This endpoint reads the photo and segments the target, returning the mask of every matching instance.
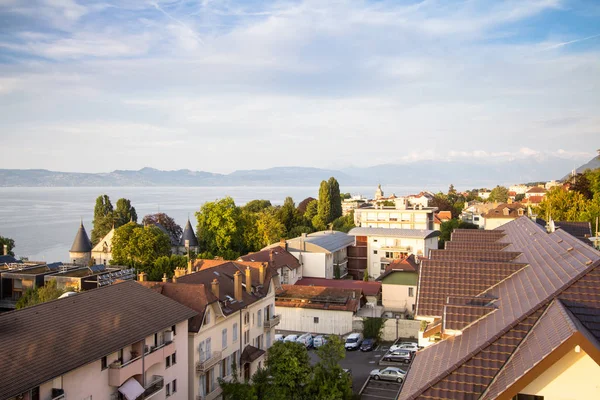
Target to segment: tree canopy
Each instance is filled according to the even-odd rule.
[[[494,202],[494,201],[502,203],[506,203],[508,200],[508,196],[509,190],[505,187],[501,186],[497,186],[493,189],[492,189],[488,198],[488,201]]]
[[[182,235],[183,231],[182,227],[175,222],[175,220],[168,215],[164,213],[147,214],[142,220],[142,224],[145,225],[155,224],[157,223],[164,227],[171,236],[173,238],[179,239]]]
[[[57,288],[57,283],[55,279],[47,281],[44,286],[33,289],[28,289],[18,301],[17,300],[16,309],[19,309],[39,304],[56,299],[61,296],[65,292],[62,290]]]
[[[93,228],[91,232],[91,239],[92,245],[96,245],[112,228],[113,224],[113,206],[108,195],[104,194],[97,198],[94,210]]]
[[[132,221],[137,223],[138,217],[135,208],[131,205],[131,201],[124,198],[119,198],[116,204],[116,208],[113,213],[113,219],[115,227],[119,227],[127,223]]]
[[[112,254],[113,258],[112,263],[117,264],[133,266],[146,272],[160,256],[171,256],[171,242],[169,236],[157,227],[152,225],[144,226],[139,225],[134,222],[131,222],[116,229],[113,239],[113,245]]]
[[[13,250],[15,246],[15,243],[13,239],[6,237],[0,236],[0,255],[4,254],[3,253],[3,246],[6,245],[8,254],[9,255],[14,257],[15,254],[14,254]]]

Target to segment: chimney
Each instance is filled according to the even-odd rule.
[[[8,255],[8,248],[6,244],[4,244],[3,247],[3,255],[6,255],[4,256]]]
[[[193,271],[193,264],[191,260],[188,261],[187,270],[187,274],[191,274]]]
[[[284,248],[283,249],[287,251],[287,241],[284,239],[280,239],[280,247]]]
[[[269,261],[272,262],[274,261],[274,250],[270,250],[269,257]]]
[[[212,291],[212,292],[218,299],[219,297],[219,282],[216,278],[214,279],[213,280],[211,285]]]
[[[172,281],[173,283],[177,283],[177,282],[178,277],[177,276],[173,276]]]
[[[164,273],[162,278],[162,282],[166,283],[168,279],[167,276],[167,275],[168,274]]]
[[[259,281],[260,285],[262,285],[264,284],[266,269],[264,262],[263,264],[262,262],[259,268]]]
[[[138,281],[140,282],[144,282],[148,279],[146,279],[147,276],[145,272],[141,272],[138,277]]]
[[[245,272],[246,284],[246,290],[248,294],[251,294],[252,292],[252,285],[251,270],[249,266],[248,265]]]
[[[236,271],[234,275],[234,296],[237,301],[242,301],[242,285],[241,276],[242,274],[238,271]]]

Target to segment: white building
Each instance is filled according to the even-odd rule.
[[[349,234],[355,236],[357,245],[362,244],[366,247],[366,257],[363,257],[363,268],[368,268],[368,274],[373,280],[385,272],[387,266],[395,260],[402,259],[409,255],[421,256],[428,257],[429,250],[438,249],[438,241],[439,231],[428,230],[406,229],[366,228],[352,228]]]
[[[432,230],[434,225],[434,213],[438,209],[435,207],[425,207],[416,205],[411,207],[406,205],[406,199],[401,199],[396,202],[396,207],[377,206],[365,207],[354,210],[354,222],[357,227],[388,228],[401,229],[428,229]]]
[[[11,344],[0,349],[2,372],[0,376],[0,398],[12,400],[85,399],[101,399],[116,400],[137,398],[142,395],[159,400],[170,399],[188,400],[188,319],[198,315],[195,311],[145,288],[133,281],[127,281],[16,311],[0,314],[0,341]]]
[[[525,194],[529,188],[529,187],[523,184],[517,184],[519,185],[514,185],[510,186],[508,190],[516,193],[517,194]]]
[[[347,251],[348,247],[354,244],[354,237],[342,232],[336,231],[321,231],[286,240],[288,252],[298,259],[302,266],[302,276],[332,279],[336,277],[337,271],[339,271],[339,277],[343,277],[347,275],[348,271],[348,260]],[[280,242],[267,247],[265,250],[280,246]]]
[[[476,225],[481,229],[485,229],[485,214],[490,210],[494,208],[499,204],[495,203],[488,203],[474,202],[469,205],[465,204],[465,207],[461,213],[460,218],[462,221],[470,223]]]
[[[191,272],[177,278],[175,282],[145,282],[148,286],[159,287],[162,294],[190,307],[198,312],[198,316],[191,319],[189,326],[189,366],[188,370],[189,398],[194,399],[210,400],[220,398],[221,389],[216,378],[220,377],[227,380],[232,378],[232,365],[235,364],[242,379],[248,379],[263,365],[266,351],[271,345],[274,337],[274,327],[279,324],[280,318],[275,313],[275,292],[278,285],[278,275],[265,263],[229,261],[206,263],[202,260],[196,260]],[[201,268],[196,273],[192,270],[197,268]]]
[[[414,316],[417,294],[419,267],[413,254],[405,258],[395,260],[387,267],[385,272],[376,279],[382,283],[382,301],[385,311],[391,311],[395,313],[402,313],[406,316]]]
[[[299,260],[287,251],[287,245],[286,240],[282,239],[279,246],[271,247],[268,249],[263,250],[240,257],[237,261],[256,262],[263,262],[268,263],[269,267],[275,270],[279,276],[280,284],[294,284],[303,277],[302,270],[302,265]]]

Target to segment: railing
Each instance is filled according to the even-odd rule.
[[[196,364],[196,372],[202,374],[203,374],[211,367],[217,364],[221,359],[222,352],[220,351],[215,351],[214,353],[213,351],[211,357],[203,361],[198,361]]]
[[[267,320],[264,321],[264,328],[265,330],[269,330],[274,327],[278,325],[280,322],[281,316],[279,315],[274,315],[271,319]]]
[[[59,389],[53,388],[51,393],[52,397],[51,400],[62,400],[66,399],[66,396],[63,389]]]
[[[156,393],[161,390],[164,386],[164,379],[162,376],[154,375],[149,383],[146,384],[144,393],[135,399],[138,400],[142,400],[148,398]]]

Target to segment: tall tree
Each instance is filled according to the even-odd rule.
[[[197,229],[198,237],[202,251],[207,251],[215,255],[225,257],[237,257],[243,249],[242,234],[240,227],[240,209],[235,205],[234,201],[230,196],[222,199],[205,203],[196,214],[198,224]]]
[[[488,201],[495,202],[493,201],[504,203],[508,201],[508,197],[509,191],[506,187],[501,186],[497,186],[493,189],[492,189],[488,198]]]
[[[575,191],[568,191],[560,187],[554,187],[545,195],[543,200],[536,209],[538,217],[546,219],[551,218],[556,221],[583,221],[585,212],[588,206],[585,196],[579,192]]]
[[[319,360],[313,368],[313,375],[309,386],[309,390],[312,394],[312,398],[350,400],[352,396],[351,376],[345,373],[339,363],[345,356],[344,344],[338,336],[332,335],[329,339],[326,344],[316,349]]]
[[[318,208],[318,216],[322,224],[326,225],[332,221],[333,221],[332,200],[331,195],[330,186],[327,181],[322,181],[320,185],[319,193]]]
[[[177,224],[173,218],[164,213],[147,214],[142,220],[142,224],[145,225],[155,224],[157,223],[163,226],[169,233],[173,238],[179,239],[182,235],[183,231],[181,226]]]
[[[588,178],[588,174],[592,171],[587,171],[584,173],[579,173],[573,177],[572,177],[571,181],[570,190],[581,193],[587,200],[593,199],[593,194],[589,179]]]
[[[113,224],[113,206],[108,195],[104,194],[97,198],[94,210],[93,228],[91,232],[91,237],[92,245],[96,245],[112,228]]]
[[[285,227],[286,231],[290,232],[289,231],[300,222],[300,217],[292,197],[286,197],[283,205],[279,208],[277,212],[277,216],[279,220]]]
[[[113,213],[114,228],[117,228],[126,224],[132,221],[137,223],[138,217],[135,208],[131,205],[131,201],[129,199],[121,198],[116,202],[116,208]]]
[[[6,245],[7,247],[8,255],[15,257],[14,256],[14,252],[12,251],[15,246],[14,240],[10,238],[6,237],[0,236],[0,255],[4,254],[3,253],[3,246]]]
[[[269,200],[252,200],[243,206],[242,208],[250,212],[259,212],[269,208],[273,206]]]
[[[342,201],[340,193],[339,183],[334,177],[330,177],[328,181],[330,197],[331,199],[331,213],[332,213],[330,222],[342,216],[343,212],[342,207]]]

